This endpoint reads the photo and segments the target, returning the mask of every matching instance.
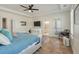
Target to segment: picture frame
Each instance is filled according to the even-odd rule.
[[[20,24],[21,22],[21,26],[26,26],[26,21],[21,21]]]

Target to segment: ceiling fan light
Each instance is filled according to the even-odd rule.
[[[31,10],[28,11],[31,12]]]

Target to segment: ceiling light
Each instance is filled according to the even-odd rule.
[[[31,12],[31,10],[28,11]]]
[[[49,21],[45,21],[45,24],[49,24]]]

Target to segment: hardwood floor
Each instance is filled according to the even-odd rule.
[[[42,46],[39,50],[34,53],[37,54],[72,54],[73,53],[71,47],[68,47],[64,46],[62,40],[56,38],[45,36],[43,38]]]

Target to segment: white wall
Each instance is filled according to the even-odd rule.
[[[79,25],[75,24],[74,23],[74,9],[75,9],[77,5],[73,5],[71,11],[71,36],[72,40],[71,38],[71,43],[73,51],[73,53],[79,53],[79,45],[78,47],[79,43]],[[78,9],[78,11],[79,11],[79,10]],[[79,19],[78,18],[78,20],[79,20]]]
[[[55,35],[54,32],[55,32],[54,27],[54,23],[55,19],[60,19],[62,22],[62,30],[66,29],[70,29],[70,12],[69,11],[65,12],[57,13],[46,16],[38,17],[34,18],[34,21],[39,20],[43,23],[40,25],[42,25],[41,29],[42,27],[42,34],[44,31],[44,23],[45,21],[49,21],[49,28],[48,26],[49,30],[49,35],[54,36]]]
[[[41,25],[42,35],[44,32],[44,23],[45,21],[49,21],[48,32],[50,36],[54,36],[55,34],[54,23],[55,19],[60,19],[62,22],[62,30],[66,29],[70,29],[70,12],[69,11],[65,12],[62,12],[49,15],[45,16],[37,17],[31,18],[20,15],[8,12],[0,10],[0,16],[2,17],[6,17],[7,19],[7,27],[10,31],[11,29],[11,20],[13,20],[14,24],[14,26],[13,31],[16,32],[28,32],[28,31],[30,28],[33,29],[35,28],[33,22],[37,20],[40,20],[42,22]],[[20,21],[24,20],[27,22],[26,27],[22,26],[19,25],[21,25],[20,22]]]
[[[32,21],[31,20],[33,19],[29,18],[24,18],[26,19],[13,19],[13,25],[14,23],[13,28],[13,32],[28,32],[31,27],[32,29]],[[26,21],[26,26],[21,26],[21,22],[20,24],[21,21]],[[16,29],[15,30],[15,28],[16,28]]]
[[[14,27],[13,30],[15,32],[27,32],[31,26],[31,22],[32,18],[31,18],[17,14],[12,13],[5,11],[0,10],[0,17],[3,17],[7,18],[7,29],[10,30],[11,30],[11,21],[12,19],[14,23],[15,21],[14,25],[15,29]],[[25,27],[23,26],[19,26],[21,25],[20,22],[21,21],[23,20],[27,22],[27,23]],[[1,26],[1,18],[0,20],[0,28]]]

